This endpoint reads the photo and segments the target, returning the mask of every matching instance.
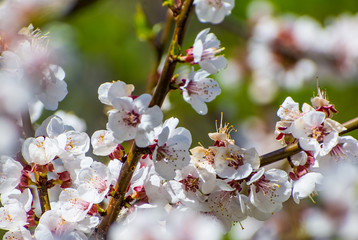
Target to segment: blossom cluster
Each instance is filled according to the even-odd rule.
[[[0,104],[1,122],[1,131],[9,133],[10,138],[6,143],[0,144],[0,153],[10,153],[14,150],[12,146],[16,144],[16,139],[20,134],[17,128],[13,123],[13,119],[21,119],[21,113],[27,111],[31,112],[31,120],[34,121],[40,117],[42,109],[55,110],[58,108],[58,103],[64,99],[68,92],[67,85],[64,80],[65,76],[64,70],[59,66],[52,63],[51,51],[48,47],[48,36],[41,33],[42,32],[31,25],[22,29],[15,35],[11,35],[1,34],[0,43],[0,82],[1,86],[0,93],[0,97],[2,100]]]
[[[285,146],[297,144],[302,151],[288,158],[288,174],[292,187],[292,198],[295,203],[301,203],[300,208],[290,210],[290,216],[285,213],[278,213],[265,222],[249,221],[241,223],[245,226],[256,226],[251,234],[254,240],[265,236],[269,239],[285,238],[291,235],[297,229],[303,229],[302,233],[297,234],[297,238],[326,238],[355,239],[357,235],[356,227],[358,216],[356,205],[357,189],[357,179],[358,141],[351,136],[344,136],[340,134],[347,129],[332,118],[337,111],[333,104],[329,102],[325,92],[318,90],[318,96],[311,98],[311,105],[304,103],[300,111],[299,104],[290,97],[286,97],[276,114],[281,120],[277,122],[275,131],[276,139]],[[233,233],[236,238],[244,235],[240,230]],[[313,204],[302,199],[309,197]]]
[[[85,126],[81,120],[73,116],[58,112],[48,117],[33,130],[32,125],[38,118],[43,107],[48,110],[56,110],[67,93],[64,70],[54,63],[48,44],[49,37],[31,25],[16,32],[4,30],[0,21],[0,132],[6,136],[0,142],[0,228],[7,231],[2,239],[89,239],[105,217],[111,214],[106,211],[112,199],[124,197],[117,223],[113,224],[106,237],[113,239],[218,239],[236,223],[251,217],[261,221],[266,220],[283,208],[283,203],[291,197],[298,204],[302,198],[311,197],[318,191],[322,191],[323,195],[329,195],[329,186],[322,181],[332,170],[329,166],[342,163],[355,164],[358,158],[358,141],[351,136],[340,136],[345,127],[331,118],[338,111],[328,100],[325,93],[318,88],[318,96],[311,99],[311,105],[304,104],[301,111],[298,104],[288,96],[276,113],[280,119],[275,128],[276,139],[284,145],[297,144],[302,151],[288,158],[291,167],[289,171],[261,166],[261,159],[255,148],[246,149],[237,145],[231,135],[234,127],[222,122],[215,132],[208,134],[213,143],[208,148],[201,145],[191,148],[192,138],[190,130],[179,126],[179,119],[172,117],[165,120],[160,106],[153,104],[154,97],[149,94],[134,95],[134,86],[118,80],[101,84],[98,89],[98,98],[107,110],[108,120],[105,129],[96,130],[90,137],[84,130]],[[206,103],[212,101],[221,91],[218,82],[208,77],[226,67],[227,61],[221,53],[224,49],[215,35],[208,28],[199,32],[192,46],[181,53],[174,51],[170,57],[171,61],[192,66],[192,71],[185,77],[172,75],[167,88],[181,91],[184,99],[198,114],[206,114],[208,110]],[[234,7],[234,0],[194,0],[195,11],[200,22],[221,23]],[[123,197],[117,188],[121,174],[129,174],[127,166],[136,160],[137,164],[130,169],[131,173],[129,185],[125,185]],[[8,0],[0,7],[0,17],[12,6]],[[134,160],[134,150],[140,156]],[[108,164],[102,162],[103,157],[109,160]],[[183,4],[178,0],[176,4]]]
[[[284,101],[277,113],[281,120],[276,125],[276,131],[277,137],[283,144],[296,143],[305,151],[291,157],[291,162],[293,169],[289,174],[293,182],[292,196],[297,204],[301,198],[307,197],[320,188],[325,170],[325,166],[329,166],[338,162],[357,164],[358,141],[350,136],[340,136],[340,133],[345,130],[344,126],[332,119],[333,114],[337,112],[334,106],[327,100],[326,93],[318,89],[318,96],[311,99],[312,106],[305,103],[302,107],[302,111],[299,110],[299,105],[289,97]]]

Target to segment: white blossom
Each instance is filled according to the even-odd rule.
[[[33,238],[30,231],[26,228],[24,227],[22,227],[16,230],[11,230],[5,233],[3,237],[4,240],[13,240],[17,239],[22,240],[33,240]]]
[[[235,0],[194,0],[193,4],[195,5],[195,11],[199,21],[204,22],[209,22],[215,24],[222,22],[226,15],[229,15],[235,4]]]
[[[7,204],[0,208],[0,228],[3,229],[9,230],[18,229],[21,227],[25,226],[27,223],[27,217],[26,212],[21,203],[17,202],[15,203]]]
[[[322,156],[318,156],[317,159],[320,163],[320,167],[329,167],[338,163],[343,163],[341,162],[356,164],[354,163],[358,163],[358,141],[354,138],[350,136],[339,136],[338,139],[337,145],[332,148],[330,152],[326,155]]]
[[[290,97],[286,97],[286,98],[282,104],[281,103],[280,107],[277,112],[277,115],[281,120],[286,121],[290,121],[292,122],[297,119],[302,115],[299,109],[299,104],[296,102]]]
[[[0,96],[1,100],[0,105],[0,111],[9,113],[13,114],[22,111],[25,106],[26,108],[29,101],[30,103],[32,95],[31,92],[32,89],[29,83],[24,78],[24,73],[23,66],[21,60],[18,55],[11,51],[2,51],[0,58]]]
[[[92,205],[92,203],[90,203],[81,199],[77,190],[72,188],[65,188],[67,189],[63,189],[59,197],[59,201],[58,203],[60,206],[60,210],[62,218],[70,222],[77,222],[83,220],[86,216],[87,212],[91,209]]]
[[[299,139],[299,143],[301,147],[305,150],[314,152],[315,156],[319,155],[323,156],[327,154],[331,151],[333,147],[337,145],[339,132],[343,131],[345,129],[342,125],[335,121],[326,117],[325,113],[318,111],[309,111],[299,118],[295,120],[293,124],[289,127],[288,131],[292,132],[292,134],[295,138]]]
[[[229,231],[234,221],[235,222],[244,220],[247,216],[247,208],[241,194],[236,192],[234,188],[231,187],[227,184],[223,185],[218,185],[218,188],[211,193],[208,198],[208,204],[211,210],[210,214],[212,214],[220,220],[224,227],[225,231]]]
[[[119,177],[120,171],[122,167],[123,163],[119,160],[118,159],[114,159],[110,161],[107,166],[109,170],[110,174],[109,178],[108,179],[109,184],[111,184],[115,185],[118,177]],[[137,167],[134,174],[133,173],[132,179],[135,178],[135,174],[137,170]]]
[[[248,149],[249,150],[244,149],[232,144],[228,144],[227,146],[217,148],[217,152],[214,159],[216,171],[219,177],[226,178],[236,180],[244,179],[250,175],[253,170],[257,170],[259,168],[260,162],[258,154],[254,148]]]
[[[99,88],[98,89],[98,97],[100,101],[104,104],[108,105],[112,105],[112,100],[116,98],[125,97],[129,97],[134,90],[134,85],[130,84],[127,84],[121,81],[115,81],[113,82],[108,82],[101,84]]]
[[[162,122],[163,114],[158,106],[148,108],[151,98],[150,94],[143,94],[134,100],[128,97],[115,98],[112,102],[115,109],[110,111],[109,112],[109,117],[107,125],[107,128],[113,132],[113,136],[120,142],[128,140],[142,138],[141,134],[145,134],[146,132],[150,132],[153,128],[157,126]],[[144,144],[136,143],[140,147],[145,147],[148,145]]]
[[[72,180],[75,181],[78,177],[79,172],[83,169],[88,168],[92,165],[93,161],[94,162],[92,158],[87,156],[81,155],[77,156],[72,157],[74,158],[67,158],[61,159],[60,163],[60,167],[55,165],[55,171],[57,172],[68,171],[70,174]],[[56,163],[56,162],[57,161],[53,162]]]
[[[307,231],[308,235],[317,239],[330,239],[330,236],[333,236],[335,231],[335,225],[336,225],[332,219],[326,213],[322,211],[318,208],[309,208],[304,211],[302,218],[303,228],[304,226],[305,231]]]
[[[161,207],[165,206],[169,203],[175,203],[179,200],[170,195],[169,188],[170,188],[168,181],[167,181],[154,172],[156,171],[150,171],[149,175],[148,176],[145,180],[144,185],[145,192],[148,199],[148,203]]]
[[[214,170],[210,172],[205,169],[198,170],[194,165],[188,165],[181,170],[177,171],[177,175],[174,180],[169,181],[170,188],[178,199],[180,203],[188,207],[201,211],[210,211],[210,210],[205,202],[206,198],[206,194],[211,193],[214,189],[216,185],[215,182],[216,178]]]
[[[18,204],[21,205],[24,211],[27,212],[31,210],[33,202],[33,196],[30,189],[29,188],[25,188],[21,193],[21,191],[17,189],[13,189],[13,190],[6,193],[1,194],[1,203],[4,205]]]
[[[255,173],[247,183],[250,187],[250,192],[249,196],[250,202],[262,212],[270,212],[272,213],[282,208],[282,203],[288,199],[291,194],[292,185],[288,180],[288,176],[286,172],[282,170],[276,169],[271,169],[265,172],[263,168],[260,168],[257,173]]]
[[[200,240],[204,239],[209,240],[215,240],[220,239],[223,230],[219,223],[209,216],[202,215],[198,212],[186,208],[176,209],[167,213],[159,208],[147,207],[149,208],[137,208],[127,217],[128,221],[123,221],[112,226],[109,231],[109,240],[135,239],[142,240],[148,239],[157,240],[173,240],[177,239],[196,240]]]
[[[73,129],[77,131],[82,132],[86,131],[87,125],[86,127],[86,122],[82,119],[78,117],[73,113],[71,112],[67,112],[60,110],[59,110],[55,112],[55,116],[57,116],[61,118],[64,124],[65,125],[73,127]]]
[[[195,111],[202,115],[206,114],[208,110],[205,102],[209,102],[215,99],[215,97],[221,93],[221,90],[217,82],[210,78],[206,78],[209,76],[209,73],[203,70],[201,70],[194,72],[193,69],[190,73],[188,78],[185,82],[184,86],[179,87],[181,88],[183,95],[183,99],[187,102],[193,107]]]
[[[220,48],[220,42],[213,33],[209,33],[210,29],[208,28],[201,31],[197,36],[194,43],[193,47],[188,50],[189,54],[192,50],[192,56],[191,54],[188,55],[193,57],[193,63],[198,63],[202,69],[206,71],[211,74],[215,74],[221,69],[225,68],[227,64],[227,61],[223,55],[218,56],[215,54],[219,54],[224,48]]]
[[[44,76],[43,81],[41,85],[42,87],[39,92],[38,95],[39,100],[43,103],[45,108],[49,110],[56,110],[58,107],[58,103],[64,99],[68,92],[67,89],[67,85],[64,80],[65,74],[64,70],[60,67],[56,65],[51,64],[48,68],[44,70],[43,74]]]
[[[151,142],[151,147],[153,148],[152,155],[152,159],[154,163],[155,170],[159,175],[168,180],[174,178],[175,174],[175,170],[180,169],[189,164],[190,158],[189,152],[189,148],[191,144],[191,136],[190,132],[186,129],[181,127],[176,128],[178,124],[179,120],[175,118],[170,118],[163,123],[163,125],[156,128],[147,136],[148,142]]]
[[[65,124],[62,118],[56,115],[51,115],[43,121],[41,125],[37,128],[35,132],[35,136],[42,136],[46,137],[55,138],[66,131],[70,131],[75,129],[71,126]]]
[[[44,165],[48,163],[54,159],[60,152],[60,147],[58,141],[55,139],[39,136],[41,137],[33,138],[29,138],[24,141],[22,148],[22,152],[23,156],[28,163],[32,163],[42,165]]]
[[[165,227],[159,222],[165,218],[166,212],[159,208],[147,208],[140,209],[136,208],[126,219],[118,224],[113,224],[109,231],[109,240],[135,239],[142,240],[148,239],[159,240],[166,240],[168,239],[165,233]]]
[[[75,230],[76,224],[67,221],[61,217],[60,211],[55,209],[56,210],[49,210],[44,213],[41,217],[38,226],[36,227],[34,235],[36,239],[61,240],[59,239],[76,240],[87,240],[87,236],[83,232]]]
[[[105,130],[99,130],[94,132],[91,138],[91,142],[93,150],[93,154],[100,156],[106,156],[113,152],[117,145],[116,141],[113,135],[113,132]]]
[[[21,171],[23,168],[21,164],[10,157],[6,156],[1,156],[0,159],[0,192],[1,194],[9,192],[13,189],[20,183]]]
[[[50,51],[48,47],[48,40],[47,35],[42,35],[41,31],[37,29],[35,31],[31,24],[28,28],[24,28],[20,30],[19,34],[23,36],[25,39],[18,43],[14,51],[20,58],[24,67],[25,77],[30,84],[32,89],[32,93],[43,103],[45,108],[49,110],[56,110],[58,107],[58,102],[62,101],[67,94],[67,85],[64,80],[65,76],[64,70],[59,66],[51,64]]]
[[[167,225],[166,229],[168,237],[168,239],[173,240],[177,239],[196,240],[217,240],[222,238],[222,235],[225,231],[221,223],[214,218],[208,215],[204,215],[200,213],[194,209],[190,208],[177,208],[170,212],[167,218]]]
[[[58,141],[63,143],[66,145],[62,146],[64,151],[59,155],[62,158],[73,158],[73,156],[75,156],[84,155],[89,149],[90,141],[89,137],[86,133],[82,132],[79,132],[71,130],[72,131],[67,131],[61,134],[57,137]]]
[[[76,223],[76,229],[81,232],[85,233],[87,236],[92,233],[95,227],[99,224],[101,219],[100,218],[99,216],[93,216],[87,215],[83,220]]]
[[[108,192],[110,183],[109,182],[110,172],[107,166],[99,162],[93,162],[91,166],[86,168],[81,169],[78,175],[76,182],[78,186],[77,190],[81,199],[88,202],[93,203],[100,203],[104,198]]]
[[[294,200],[297,204],[300,202],[300,199],[306,198],[316,191],[318,186],[322,184],[323,179],[323,175],[321,173],[317,172],[308,172],[297,180],[292,182],[292,196]]]

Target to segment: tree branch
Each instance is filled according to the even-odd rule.
[[[101,222],[91,237],[91,239],[105,239],[107,233],[110,226],[116,219],[122,207],[125,194],[126,193],[136,166],[145,150],[137,147],[134,142],[133,142],[126,161],[123,165],[114,190],[114,196],[110,198],[109,204],[106,210],[106,215]],[[156,105],[161,106],[168,91],[170,82],[176,66],[176,61],[171,54],[174,48],[177,45],[181,47],[184,39],[185,31],[189,16],[193,1],[194,0],[186,0],[180,14],[177,19],[176,26],[169,50],[161,76],[153,97],[150,106]]]
[[[96,229],[94,234],[91,237],[91,239],[105,239],[105,235],[106,235],[111,224],[116,220],[121,209],[123,205],[124,196],[127,191],[130,181],[135,170],[136,166],[140,159],[143,153],[143,149],[139,148],[133,143],[129,153],[126,161],[123,165],[121,169],[119,177],[118,177],[116,185],[114,189],[114,196],[110,198],[110,200],[106,210],[106,216],[102,220],[100,224]]]

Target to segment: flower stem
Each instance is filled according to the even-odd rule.
[[[38,190],[39,198],[42,214],[49,210],[51,210],[49,197],[48,192],[48,188],[47,184],[48,180],[47,175],[45,176],[39,176],[39,180],[38,181],[40,186],[39,186],[37,190]]]
[[[303,150],[299,145],[300,144],[296,143],[285,147],[268,153],[261,156],[260,157],[260,166],[264,166],[270,164],[298,153]],[[342,124],[342,125],[347,129],[339,133],[339,135],[343,135],[356,129],[358,129],[358,117],[355,118],[346,122]]]

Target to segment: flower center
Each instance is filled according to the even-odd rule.
[[[38,139],[36,143],[36,146],[39,148],[45,149],[44,143],[45,139],[41,140],[43,139]]]
[[[106,180],[103,179],[97,176],[92,176],[89,180],[88,182],[96,189],[98,193],[101,193],[105,191],[107,187],[107,185]]]
[[[236,189],[237,192],[240,192],[242,189],[240,182],[241,184],[241,182],[237,180],[233,180],[229,182],[228,183],[231,187]]]
[[[242,155],[236,155],[232,153],[230,153],[230,157],[227,158],[228,162],[229,160],[228,166],[231,167],[232,167],[237,170],[240,166],[244,165],[243,160],[243,159]]]
[[[131,111],[126,113],[126,115],[124,119],[123,120],[126,124],[130,126],[135,127],[140,123],[140,115],[133,110]]]
[[[199,178],[194,178],[190,173],[186,178],[179,181],[181,183],[184,185],[185,191],[190,192],[188,191],[197,192],[195,191],[199,189]]]
[[[195,94],[199,94],[202,90],[201,88],[197,86],[197,85],[194,81],[190,80],[189,81],[189,82],[186,88],[189,94],[190,95]]]
[[[164,145],[157,148],[156,161],[160,161],[166,158],[170,158],[173,159],[173,156],[169,156],[171,155],[167,147],[166,148],[166,144],[164,144]]]
[[[75,142],[72,138],[68,138],[65,148],[66,151],[70,151],[74,148],[74,144]]]
[[[341,143],[338,144],[334,147],[332,149],[329,154],[334,157],[337,158],[341,157],[346,155],[346,154],[343,148],[343,144]]]
[[[83,210],[87,210],[89,207],[90,203],[83,200],[77,197],[72,198],[70,199],[70,203],[74,205],[72,206],[76,206]]]
[[[214,165],[215,154],[213,150],[212,149],[208,149],[205,153],[205,159],[209,164]]]
[[[222,1],[223,0],[207,0],[207,4],[210,5],[211,5],[216,8],[221,8],[223,4]]]
[[[327,131],[324,127],[324,126],[321,125],[312,129],[312,135],[311,133],[310,137],[314,138],[319,142],[323,142],[324,137],[329,134],[328,133]]]
[[[276,197],[279,195],[275,193],[278,188],[280,188],[280,185],[269,181],[270,180],[265,179],[265,176],[261,176],[263,177],[259,179],[259,180],[254,183],[257,188],[256,189],[256,193],[257,193],[261,190],[265,196],[268,195],[270,196],[270,198]]]
[[[209,60],[213,59],[216,55],[217,54],[221,53],[224,49],[225,48],[207,48],[209,49],[204,49],[204,50],[201,57],[201,61],[208,60]]]

